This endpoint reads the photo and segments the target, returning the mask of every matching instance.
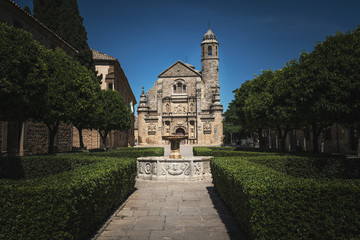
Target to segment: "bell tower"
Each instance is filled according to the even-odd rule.
[[[208,31],[206,33],[203,37],[203,41],[201,43],[202,56],[201,60],[202,64],[202,79],[204,83],[203,96],[204,98],[202,102],[204,103],[203,108],[204,113],[206,113],[210,115],[209,121],[205,123],[205,118],[199,120],[203,122],[204,138],[210,138],[210,144],[222,145],[223,141],[223,130],[222,115],[223,107],[220,102],[220,98],[219,73],[219,43],[216,38],[216,36],[209,27]],[[205,137],[206,133],[210,133],[212,137]]]
[[[202,76],[205,83],[206,84],[214,88],[219,86],[219,43],[216,38],[216,35],[211,31],[210,26],[208,30],[206,33],[203,37],[203,40],[201,44],[202,52],[202,56],[201,60],[202,64]]]

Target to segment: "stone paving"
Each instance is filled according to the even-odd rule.
[[[246,240],[245,236],[229,211],[219,198],[215,191],[211,180],[190,182],[164,182],[137,180],[133,194],[127,200],[109,219],[92,239],[94,240],[142,239],[147,240],[197,240],[208,239],[224,240],[229,239]],[[181,145],[180,150],[182,156],[192,156],[192,146]],[[165,156],[169,154],[169,146],[165,146]]]
[[[156,240],[161,239],[166,240],[175,239],[188,240],[217,239],[221,240],[230,239],[246,239],[244,235],[230,213],[223,204],[215,192],[211,181],[185,182],[162,182],[138,180],[135,186],[136,190],[99,231],[99,232],[93,239],[101,240],[130,239],[147,239]]]

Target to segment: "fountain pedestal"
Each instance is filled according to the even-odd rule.
[[[188,138],[188,136],[178,135],[171,135],[167,136],[165,136],[161,137],[165,140],[171,141],[170,142],[170,153],[169,158],[174,159],[181,159],[180,148],[180,142],[183,140]]]

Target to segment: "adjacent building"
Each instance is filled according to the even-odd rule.
[[[164,144],[165,142],[161,137],[167,135],[187,135],[186,144],[211,145],[221,145],[223,142],[223,130],[222,115],[223,107],[220,102],[219,87],[219,43],[215,35],[210,28],[203,37],[201,44],[201,56],[202,70],[200,71],[193,66],[179,60],[163,71],[159,76],[153,87],[145,93],[143,88],[140,98],[140,102],[138,108],[138,145],[151,145]]]
[[[123,97],[125,104],[131,108],[136,104],[136,100],[134,95],[132,91],[127,78],[119,62],[116,58],[92,49],[93,57],[95,63],[95,67],[97,72],[102,75],[101,85],[101,89],[111,89],[117,91]],[[135,117],[132,113],[132,128],[125,132],[117,131],[111,131],[108,136],[107,143],[107,147],[112,148],[118,147],[135,146],[135,138],[134,131]],[[98,131],[94,130],[86,130],[86,128],[83,132],[83,136],[84,146],[87,149],[91,149],[102,148],[101,138]],[[73,131],[73,147],[78,148],[80,147],[79,136],[77,129],[74,126]]]

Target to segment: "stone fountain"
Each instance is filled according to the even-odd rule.
[[[171,145],[170,148],[170,153],[169,157],[161,156],[163,157],[141,157],[137,158],[137,172],[138,170],[137,178],[147,180],[166,181],[193,181],[209,179],[211,178],[210,165],[210,160],[212,157],[195,156],[187,157],[182,157],[180,153],[180,144],[181,140],[187,139],[189,136],[177,135],[170,135],[168,136],[163,136],[163,139],[169,141]]]

